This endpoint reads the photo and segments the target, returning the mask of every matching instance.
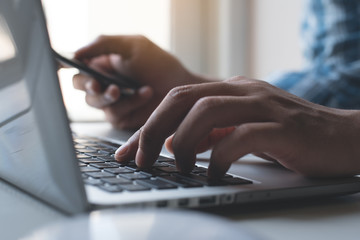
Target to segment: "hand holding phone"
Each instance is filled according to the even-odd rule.
[[[72,67],[78,69],[82,73],[90,76],[96,79],[104,90],[111,84],[117,85],[120,89],[122,94],[129,95],[133,94],[135,90],[139,88],[140,86],[138,83],[126,76],[118,74],[115,76],[109,74],[92,68],[88,66],[84,63],[78,60],[64,54],[60,54],[53,50],[56,60],[62,65],[66,67]]]

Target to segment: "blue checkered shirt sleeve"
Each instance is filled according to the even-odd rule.
[[[302,38],[305,47],[304,52],[306,63],[304,70],[299,72],[287,72],[268,79],[273,84],[289,92],[313,102],[331,107],[349,109],[360,109],[360,1],[356,0],[306,0],[306,14],[301,26]]]

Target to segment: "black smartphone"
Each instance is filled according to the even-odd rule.
[[[66,67],[72,67],[78,69],[82,73],[91,76],[97,80],[101,85],[102,89],[104,89],[111,84],[114,84],[118,86],[122,92],[128,94],[132,92],[131,90],[138,89],[140,87],[138,83],[128,77],[123,75],[117,74],[116,77],[111,75],[89,67],[85,64],[78,60],[64,54],[61,54],[53,50],[56,60],[62,65]]]

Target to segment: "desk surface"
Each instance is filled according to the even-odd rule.
[[[222,216],[229,219],[242,227],[258,234],[266,239],[294,239],[325,239],[329,240],[334,239],[359,239],[360,233],[360,193],[352,195],[328,199],[320,199],[311,201],[274,204],[267,204],[248,206],[239,206],[228,208],[207,209],[206,212],[218,216]],[[57,221],[66,219],[68,217],[8,184],[4,182],[0,181],[0,199],[1,203],[0,212],[1,239],[17,239],[26,235],[35,230]]]

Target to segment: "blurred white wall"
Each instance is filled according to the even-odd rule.
[[[265,80],[268,75],[276,71],[287,70],[295,70],[301,68],[303,61],[300,45],[300,34],[299,32],[303,0],[273,0],[269,1],[261,0],[249,0],[252,2],[251,7],[251,12],[249,21],[251,25],[249,29],[250,39],[249,38],[250,48],[249,56],[250,62],[249,76]]]
[[[295,70],[301,68],[303,62],[299,42],[300,38],[299,31],[303,0],[273,0],[269,1],[261,0],[171,0],[171,50],[187,67],[195,72],[215,76],[221,78],[226,78],[236,75],[242,75],[265,80],[268,75],[279,70]]]

